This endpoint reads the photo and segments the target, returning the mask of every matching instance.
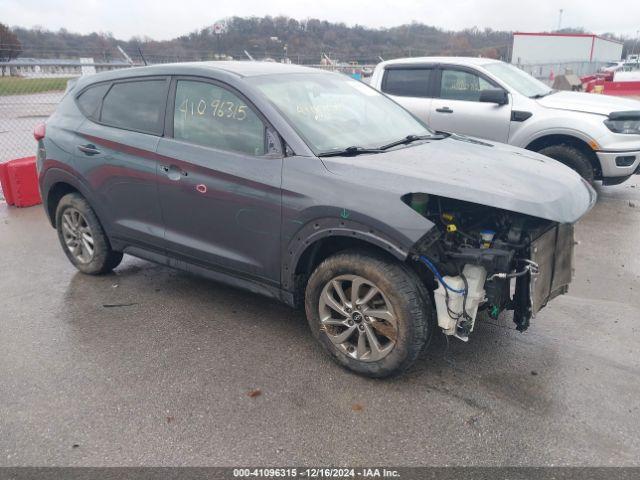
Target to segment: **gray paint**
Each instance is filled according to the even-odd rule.
[[[302,67],[269,64],[216,62],[210,63],[165,65],[116,71],[80,79],[48,122],[46,142],[47,158],[39,163],[41,187],[46,205],[48,192],[57,181],[66,181],[80,190],[95,208],[115,248],[180,268],[197,272],[216,271],[215,278],[276,296],[290,303],[294,269],[303,252],[317,240],[331,236],[356,237],[384,249],[402,260],[433,224],[400,201],[402,195],[412,192],[424,192],[532,215],[562,223],[573,223],[593,205],[596,194],[571,170],[552,160],[520,149],[457,137],[418,143],[381,154],[318,159],[273,106],[242,79],[246,76],[276,74],[285,76],[312,72],[318,75],[336,75]],[[243,93],[296,154],[291,156],[274,155],[251,157],[188,144],[164,137],[126,131],[82,120],[73,98],[91,83],[131,77],[171,75],[216,79]],[[76,150],[78,145],[93,143],[101,154],[88,156]],[[206,194],[196,193],[196,185],[206,185]]]
[[[387,201],[399,201],[400,196],[409,192],[422,192],[500,208],[562,223],[574,223],[592,207],[596,199],[595,191],[584,182],[578,174],[556,161],[536,153],[497,143],[480,142],[466,137],[454,136],[443,140],[432,141],[382,154],[364,155],[348,158],[328,158],[323,160],[329,170],[337,175],[338,180],[356,188],[368,188],[387,197]],[[388,205],[381,199],[375,199],[380,205]]]

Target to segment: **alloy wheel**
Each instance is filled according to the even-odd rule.
[[[94,238],[90,227],[86,219],[80,211],[71,207],[65,210],[61,218],[61,227],[62,233],[66,247],[72,256],[80,263],[88,263],[93,259],[94,253]]]
[[[372,362],[380,360],[389,354],[396,344],[398,331],[397,318],[388,300],[381,290],[372,282],[360,276],[354,275],[339,275],[328,282],[322,290],[319,301],[319,314],[321,329],[338,349],[354,359],[365,362]]]

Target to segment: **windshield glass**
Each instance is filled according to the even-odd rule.
[[[543,96],[551,93],[552,89],[546,85],[525,72],[514,66],[503,62],[484,64],[484,68],[507,85],[523,95],[529,97],[533,97],[538,95]]]
[[[380,93],[364,84],[341,74],[311,74],[275,75],[261,76],[247,79],[256,87],[273,103],[316,154],[342,150],[352,147],[375,148],[410,135],[428,135],[432,133],[426,126],[397,104]]]

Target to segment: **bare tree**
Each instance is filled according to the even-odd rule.
[[[22,51],[21,45],[16,34],[5,25],[0,22],[0,61],[5,62],[9,61],[17,57]],[[5,67],[3,66],[1,70],[1,75],[5,76]],[[7,73],[9,73],[7,66]]]

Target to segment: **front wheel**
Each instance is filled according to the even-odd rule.
[[[593,166],[587,156],[580,150],[570,145],[562,144],[557,145],[552,145],[542,149],[537,152],[560,162],[574,170],[590,183],[593,183],[595,179],[595,174]]]
[[[385,377],[401,373],[411,366],[428,340],[434,327],[434,315],[430,300],[419,279],[405,266],[398,262],[373,254],[350,251],[337,254],[323,261],[312,274],[307,285],[305,296],[306,315],[313,334],[328,353],[339,364],[357,373],[372,377]]]

